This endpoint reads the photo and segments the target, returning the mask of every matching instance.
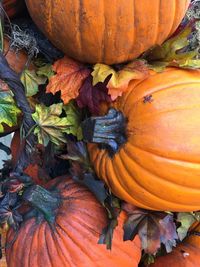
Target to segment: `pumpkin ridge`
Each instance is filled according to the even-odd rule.
[[[172,6],[170,11],[173,15],[173,19],[171,20],[172,22],[171,29],[169,26],[169,30],[168,37],[173,33],[174,29],[174,25],[176,21],[175,18],[176,12],[176,8],[177,2],[173,1],[173,5],[174,4],[172,9]]]
[[[130,172],[126,169],[128,168],[124,168],[122,173],[118,169],[118,173],[121,173],[123,175],[126,171],[126,178],[128,174],[128,176],[131,177],[131,184],[135,183],[136,186],[141,188],[139,189],[143,191],[144,191],[149,195],[155,199],[159,200],[159,201],[164,203],[159,204],[162,205],[169,206],[167,205],[168,203],[172,204],[175,202],[171,201],[158,197],[154,192],[151,192],[145,188],[143,187],[145,186],[140,183],[140,180],[134,178],[136,177],[131,174],[130,176]],[[142,202],[142,206],[146,208],[143,204],[144,202],[144,200],[141,194],[141,200],[135,200],[135,198],[133,203],[132,201],[129,203],[132,203],[137,206],[136,201],[140,203],[140,207]],[[179,208],[182,208],[188,205],[179,203],[176,205],[179,205]],[[123,188],[126,193],[129,193],[129,187],[131,186],[126,185],[127,191]],[[115,167],[118,167],[119,162],[118,164],[115,164]],[[123,161],[123,157],[120,157],[121,161]],[[121,179],[117,178],[119,182],[119,180],[123,180],[125,179]],[[148,209],[156,209],[154,208],[149,208],[148,206]],[[116,177],[119,177],[119,176],[118,174]],[[122,177],[124,176],[120,176],[120,177]],[[189,203],[188,206],[190,206]],[[193,205],[194,207],[196,206],[194,205]],[[150,174],[152,175],[151,172]],[[111,178],[110,179],[111,181]],[[116,180],[115,181],[116,183]],[[119,188],[118,189],[119,191]]]
[[[163,87],[159,87],[156,91],[155,88],[148,88],[155,91],[148,92],[148,94],[156,95],[156,94],[160,93],[164,90],[169,90],[173,89],[173,90],[180,86],[186,85],[192,85],[196,84],[199,85],[200,83],[196,81],[194,82],[184,82],[180,81],[180,83],[165,85],[167,86],[159,85]],[[131,93],[127,94],[127,98],[123,101],[123,106],[122,108],[120,106],[120,111],[123,107],[123,109],[125,109],[125,107],[129,107],[131,110],[132,108],[132,106],[130,107],[129,106],[127,102],[128,101],[130,101],[130,98],[133,97],[132,94],[134,95],[134,90],[130,90],[128,91]],[[136,105],[138,103],[142,101],[143,101],[144,95],[144,94],[134,102],[132,104]],[[141,84],[147,79],[143,80],[142,80],[140,84]],[[129,114],[130,110],[128,111],[125,112]],[[138,86],[138,85],[139,84],[135,85]]]
[[[119,179],[115,169],[116,167],[117,167],[114,163],[115,167],[114,169],[113,165],[110,161],[106,161],[107,170],[109,170],[109,176],[110,174],[109,180],[107,176],[106,178],[106,182],[112,189],[113,187],[109,185],[113,184],[115,185],[114,189],[115,188],[117,188],[117,190],[123,192],[124,195],[126,195],[126,198],[129,199],[128,203],[132,203],[132,197],[129,192],[129,190],[126,191],[122,183],[122,179]],[[136,200],[134,200],[134,204],[140,206],[140,201]],[[149,206],[145,204],[145,205],[142,206],[146,209],[151,209],[150,206]],[[111,176],[111,172],[113,176],[113,172],[114,173],[116,177],[116,179],[113,179]],[[113,189],[113,193],[117,196],[118,196],[118,193],[115,193],[118,191],[116,191]],[[117,183],[121,186],[120,187],[116,187]],[[108,174],[108,171],[107,172]]]
[[[135,147],[135,148],[144,152],[147,153],[154,155],[155,157],[159,157],[165,159],[167,159],[174,162],[182,162],[188,164],[186,163],[190,164],[193,163],[191,164],[198,165],[199,167],[200,161],[198,162],[191,161],[187,160],[179,159],[175,158],[177,159],[167,156],[163,156],[159,154],[158,155],[158,151],[153,151],[151,152],[150,150],[144,149],[143,148],[131,143],[129,143],[130,146]]]
[[[176,108],[169,110],[160,111],[153,114],[150,113],[149,115],[149,113],[143,114],[140,115],[142,119],[143,118],[149,118],[147,117],[153,118],[162,114],[170,113],[186,110],[191,110],[195,108],[197,109],[198,107],[200,110],[200,105],[197,103],[188,107],[184,107],[184,106],[180,108]],[[130,131],[131,134],[135,134],[133,133]]]
[[[61,237],[61,236],[57,230],[56,225],[55,227],[55,232],[54,234],[54,230],[51,229],[52,234],[51,235],[53,241],[56,245],[55,246],[57,252],[59,256],[59,260],[62,262],[62,266],[65,266],[66,261],[67,257],[66,259],[64,252],[63,254],[62,246],[61,246],[57,237],[58,235],[60,239]]]
[[[59,240],[56,242],[59,242],[59,247],[61,247],[63,251],[63,253],[65,257],[68,261],[69,263],[70,261],[70,266],[73,266],[75,264],[73,260],[73,257],[71,255],[73,252],[73,250],[70,245],[66,239],[64,241],[63,235],[69,239],[69,237],[67,233],[61,228],[60,224],[57,224],[57,233],[59,236]]]
[[[71,220],[69,224],[68,222],[68,229],[70,229],[71,227],[72,231],[73,232],[69,231],[68,232],[67,234],[65,230],[62,226],[62,225],[59,224],[60,229],[62,229],[66,234],[74,245],[81,250],[83,254],[87,256],[90,261],[92,261],[91,257],[88,252],[87,247],[85,250],[85,246],[83,246],[81,242],[79,245],[79,242],[78,244],[74,238],[73,238],[71,233],[73,233],[74,228],[71,224]]]
[[[33,266],[31,261],[32,257],[31,258],[32,252],[34,249],[33,245],[35,245],[33,241],[34,241],[36,233],[37,235],[38,233],[37,234],[37,229],[38,228],[34,227],[34,231],[32,235],[32,239],[30,245],[31,243],[30,248],[30,249],[27,259],[28,259],[27,263],[28,261],[28,266]],[[35,258],[34,256],[33,259]]]
[[[184,186],[180,184],[176,183],[173,181],[168,180],[167,177],[163,176],[159,175],[161,176],[159,176],[151,170],[150,170],[146,167],[144,166],[136,160],[135,159],[131,161],[133,161],[133,162],[146,171],[150,174],[151,174],[156,177],[155,178],[155,179],[160,180],[162,181],[164,178],[166,183],[176,185],[176,187],[178,187],[182,188],[186,191],[192,191],[196,192],[195,191],[199,192],[199,189],[193,188],[195,187]],[[128,155],[126,152],[127,156],[129,156],[131,155]],[[133,158],[131,157],[130,157],[131,159]]]
[[[47,233],[50,229],[49,225],[47,223],[43,224],[44,226],[44,239],[46,246],[45,245],[49,259],[49,261],[51,265],[51,266],[48,267],[53,267],[53,263],[52,265],[53,260],[52,253],[51,255],[50,251],[48,243],[49,244],[47,241]]]
[[[47,263],[49,267],[53,267],[52,266],[50,259],[50,255],[46,240],[45,232],[46,230],[46,226],[47,225],[43,224],[39,227],[39,236],[41,236],[41,240],[43,240],[44,248],[45,246],[47,255],[45,255],[45,263]],[[40,244],[36,245],[39,247]],[[39,237],[38,240],[39,242]],[[38,266],[40,266],[39,264]]]

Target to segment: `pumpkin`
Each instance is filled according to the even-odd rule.
[[[138,236],[132,241],[123,242],[123,233],[122,226],[125,216],[122,212],[119,220],[119,224],[115,230],[113,243],[111,251],[107,250],[105,245],[98,244],[98,240],[103,229],[107,223],[107,218],[105,210],[97,201],[93,195],[84,187],[76,183],[69,177],[64,176],[52,180],[48,185],[48,191],[39,186],[35,186],[29,189],[25,194],[24,198],[44,214],[44,218],[38,217],[35,213],[34,217],[27,216],[20,228],[18,232],[14,243],[6,252],[7,262],[9,267],[44,267],[78,267],[100,267],[104,266],[115,267],[137,267],[140,259],[141,253],[140,241]],[[11,242],[16,233],[10,230],[7,236],[7,242]],[[33,213],[33,208],[29,211]]]
[[[12,158],[12,165],[14,166],[17,162],[19,156],[20,150],[21,145],[19,144],[21,143],[20,136],[20,132],[19,130],[15,132],[11,142],[11,148],[10,146]],[[40,178],[39,166],[36,164],[30,163],[26,169],[25,168],[24,173],[30,176],[31,176],[35,183],[39,184],[43,184],[43,180],[41,179]]]
[[[88,144],[90,158],[99,177],[105,181],[115,195],[129,203],[139,207],[152,210],[171,211],[189,211],[200,210],[200,159],[199,155],[200,147],[200,72],[193,70],[187,70],[172,68],[167,68],[164,72],[160,73],[152,72],[147,79],[136,81],[131,81],[127,92],[113,104],[114,108],[122,113],[127,120],[126,131],[126,141],[120,146],[118,151],[111,157],[107,149],[100,148],[97,144]]]
[[[181,243],[170,253],[164,256],[163,256],[156,258],[155,263],[150,265],[150,267],[164,267],[162,266],[168,267],[172,267],[170,266],[177,267],[198,267],[200,262],[200,235],[197,235],[193,234],[188,237]],[[200,224],[198,224],[198,225],[194,230],[198,232],[200,231]]]
[[[7,267],[6,258],[5,254],[5,250],[3,247],[2,252],[2,258],[0,260],[0,267]],[[1,243],[4,248],[5,242],[5,238],[6,234],[5,230],[2,231],[1,229],[1,234],[0,239],[1,237]]]
[[[88,0],[84,1],[78,0],[51,0],[47,1],[41,0],[26,0],[27,7],[31,16],[40,29],[55,46],[71,57],[83,62],[90,63],[98,63],[114,64],[132,60],[154,45],[163,43],[176,29],[184,16],[190,1],[188,0],[153,0],[149,1],[145,0]]]
[[[5,10],[5,11],[10,18],[16,16],[19,12],[23,10],[24,4],[24,0],[3,0],[3,7]]]

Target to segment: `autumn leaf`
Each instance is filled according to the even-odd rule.
[[[124,66],[121,70],[117,71],[115,70],[111,67],[107,65],[103,64],[96,64],[92,73],[93,79],[93,86],[94,86],[100,82],[103,83],[110,75],[110,79],[107,85],[108,91],[108,93],[113,101],[119,96],[121,96],[127,89],[130,81],[134,79],[142,79],[148,76],[149,72],[145,61],[143,60],[136,60]]]
[[[38,76],[43,76],[49,79],[54,75],[54,73],[53,68],[51,64],[46,64],[38,68],[37,73]]]
[[[196,48],[192,49],[194,50],[186,49],[189,47],[190,43],[190,37],[193,31],[192,26],[188,25],[183,30],[173,37],[166,41],[163,45],[159,46],[157,46],[149,51],[144,56],[144,57],[149,63],[149,67],[154,70],[158,72],[162,71],[168,66],[172,66],[184,68],[195,69],[199,69],[200,67],[200,60],[197,58],[198,54],[198,49]]]
[[[162,243],[165,247],[167,252],[169,252],[173,249],[171,248],[176,245],[176,240],[178,237],[176,230],[176,226],[174,222],[173,214],[168,214],[164,212],[157,212],[144,210],[134,207],[131,209],[131,204],[124,204],[122,208],[128,213],[128,218],[124,225],[124,240],[133,240],[136,235],[138,234],[141,240],[142,244],[142,249],[144,249],[145,253],[151,254],[155,255],[160,248]]]
[[[53,71],[57,73],[56,74],[50,78],[50,81],[46,89],[46,92],[49,93],[55,94],[56,92],[61,91],[61,98],[66,105],[70,100],[74,99],[79,96],[79,91],[85,79],[90,75],[90,71],[87,67],[82,64],[71,59],[65,56],[65,57],[55,62],[53,66]]]
[[[198,212],[181,212],[177,214],[177,223],[178,221],[181,225],[178,227],[177,231],[179,238],[181,241],[187,236],[189,228],[191,227],[194,222],[199,221],[200,221],[200,213]]]
[[[106,86],[106,82],[101,82],[97,83],[94,87],[92,84],[92,78],[90,75],[84,82],[80,90],[79,96],[78,96],[76,100],[79,107],[81,108],[88,107],[89,111],[94,115],[99,115],[100,105],[102,102],[111,102],[111,98],[108,95],[108,90]]]
[[[41,105],[37,104],[35,108],[35,113],[31,115],[36,123],[36,125],[34,130],[34,134],[37,135],[39,144],[44,144],[42,145],[47,146],[50,141],[57,145],[59,145],[66,142],[67,141],[65,136],[64,133],[68,131],[68,130],[71,125],[71,123],[69,122],[67,117],[60,118],[61,112],[62,114],[63,104],[61,103],[57,104],[54,104],[49,107],[47,107],[41,104]]]
[[[2,133],[4,132],[4,128],[3,124],[5,124],[11,127],[17,125],[17,122],[18,116],[21,112],[19,108],[17,107],[13,98],[10,92],[8,91],[9,92],[0,91],[0,133]]]
[[[63,106],[64,111],[65,111],[68,122],[68,127],[66,131],[67,134],[72,134],[77,137],[77,138],[79,141],[83,139],[81,126],[81,121],[82,117],[80,112],[78,108],[74,102],[72,101],[69,102],[69,103]]]
[[[37,75],[35,70],[30,70],[26,69],[22,72],[21,77],[21,81],[25,87],[26,95],[27,96],[29,97],[34,95],[37,94],[37,93],[39,89],[39,85],[44,84],[45,84],[47,79],[43,76],[39,76]]]

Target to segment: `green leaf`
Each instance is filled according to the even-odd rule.
[[[17,125],[17,120],[18,116],[21,112],[19,108],[17,107],[13,98],[10,92],[4,92],[0,91],[0,132],[3,133],[4,131],[3,123],[11,127]]]
[[[30,70],[26,69],[22,72],[21,77],[21,81],[25,87],[26,95],[27,96],[29,97],[34,95],[37,94],[37,93],[39,89],[39,85],[44,84],[45,84],[47,79],[43,76],[39,76],[37,75],[35,70]]]
[[[181,223],[181,225],[177,230],[178,236],[181,241],[187,236],[188,231],[190,227],[196,220],[196,219],[193,213],[192,212],[190,213],[185,212],[182,212],[178,213],[177,217],[177,221]]]
[[[46,147],[50,141],[59,146],[60,145],[67,142],[67,140],[64,133],[66,133],[68,129],[71,125],[71,123],[69,122],[67,117],[60,118],[60,116],[62,112],[63,105],[64,104],[60,103],[58,104],[54,104],[49,107],[47,107],[41,104],[42,105],[36,105],[36,109],[34,114],[32,116],[35,122],[36,122],[36,126],[34,130],[34,134],[36,134],[38,138],[38,142]]]
[[[191,26],[186,26],[180,33],[166,41],[163,45],[154,47],[154,48],[147,52],[144,56],[144,57],[149,63],[149,67],[154,70],[158,72],[162,71],[168,66],[172,66],[179,67],[183,68],[196,69],[200,68],[200,60],[198,59],[197,58],[198,54],[198,50],[199,49],[195,48],[192,50],[187,50],[190,45],[190,40],[189,38],[193,32],[193,30]]]
[[[78,108],[75,104],[74,101],[70,101],[68,104],[63,106],[63,108],[67,116],[68,121],[69,125],[68,129],[66,131],[67,134],[72,134],[77,137],[77,138],[79,141],[83,139],[82,130],[80,126],[82,117],[80,112]]]
[[[37,71],[37,75],[46,77],[46,78],[50,79],[54,74],[54,72],[51,64],[45,64],[44,66],[40,67]]]

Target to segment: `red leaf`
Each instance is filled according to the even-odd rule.
[[[46,89],[46,92],[49,93],[55,94],[56,92],[61,91],[61,97],[64,103],[67,104],[71,99],[75,99],[78,95],[81,87],[85,79],[89,76],[91,72],[87,67],[82,64],[71,59],[65,56],[65,57],[55,62],[53,66],[53,70],[57,73],[55,75],[50,78],[50,81]]]
[[[100,104],[103,102],[111,102],[111,99],[109,95],[108,97],[108,89],[106,88],[107,80],[103,83],[100,82],[94,86],[92,84],[92,78],[90,75],[84,82],[80,90],[79,96],[78,96],[76,100],[79,107],[81,108],[88,107],[89,111],[93,114],[95,115],[99,114]]]

